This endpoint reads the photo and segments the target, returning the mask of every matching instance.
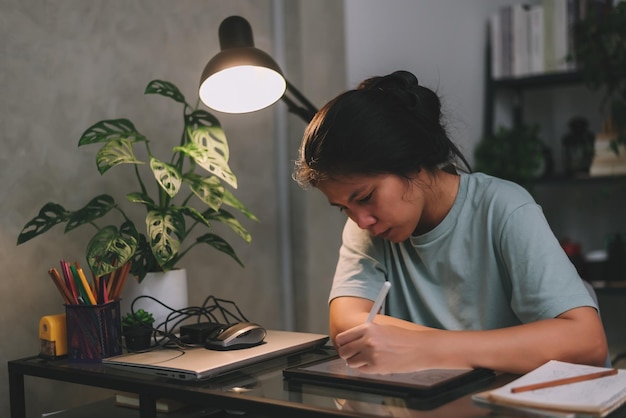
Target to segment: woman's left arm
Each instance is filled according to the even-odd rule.
[[[439,367],[452,368],[486,368],[514,373],[525,373],[550,360],[556,360],[602,366],[608,353],[604,330],[597,311],[591,307],[579,307],[567,311],[555,318],[500,329],[480,331],[452,331],[431,329],[417,330],[378,321],[371,324],[362,324],[338,334],[335,339],[339,354],[351,366],[370,373],[382,373],[405,372],[425,368]]]

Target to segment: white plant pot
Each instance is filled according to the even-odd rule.
[[[139,284],[131,275],[126,281],[121,296],[121,313],[124,315],[131,310],[131,305],[136,298],[140,296],[149,296],[161,302],[161,304],[149,298],[140,298],[135,302],[133,307],[134,311],[142,309],[152,313],[155,318],[154,327],[159,326],[166,320],[168,315],[172,313],[172,309],[178,310],[189,307],[188,298],[187,276],[185,269],[177,269],[166,272],[152,272],[147,274],[143,281]],[[174,324],[170,324],[167,329],[171,331]]]

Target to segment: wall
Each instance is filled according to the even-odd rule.
[[[451,136],[471,163],[473,162],[473,150],[482,135],[482,120],[484,88],[484,65],[487,34],[487,17],[502,5],[517,3],[512,0],[475,0],[463,1],[445,0],[433,1],[395,0],[391,2],[372,0],[346,0],[346,32],[348,83],[353,86],[363,79],[375,75],[383,75],[402,69],[413,72],[421,84],[434,90],[440,95],[449,132]]]
[[[131,171],[119,166],[100,177],[95,166],[96,147],[77,147],[78,139],[85,129],[99,120],[126,117],[151,141],[152,152],[169,160],[169,151],[180,139],[182,109],[178,103],[160,96],[142,94],[147,83],[156,78],[175,83],[190,103],[195,103],[200,74],[207,61],[219,50],[217,31],[220,22],[229,15],[240,14],[251,22],[257,47],[271,54],[278,52],[290,64],[283,69],[294,84],[308,77],[324,77],[308,81],[302,92],[313,91],[309,99],[322,101],[344,86],[343,41],[328,45],[328,39],[343,39],[343,3],[327,0],[306,4],[264,0],[169,1],[165,0],[63,0],[46,3],[38,0],[0,0],[0,36],[2,43],[0,66],[0,121],[3,150],[0,156],[0,263],[5,273],[0,281],[0,363],[39,352],[38,323],[41,316],[63,312],[62,302],[46,273],[63,258],[86,265],[83,249],[94,230],[88,225],[66,235],[60,226],[22,245],[16,247],[17,236],[27,221],[34,217],[45,202],[55,201],[70,209],[77,209],[98,193],[112,193],[121,202],[124,194],[135,189]],[[229,231],[221,230],[246,265],[243,269],[228,257],[212,249],[194,249],[182,262],[188,271],[190,305],[199,305],[210,295],[235,301],[247,317],[270,328],[281,329],[288,323],[297,330],[327,332],[326,293],[336,258],[338,236],[324,228],[330,207],[309,213],[289,215],[295,224],[311,222],[316,234],[329,236],[320,248],[308,248],[319,240],[305,235],[292,237],[291,226],[285,230],[305,251],[292,265],[308,267],[301,271],[282,271],[280,231],[284,229],[279,211],[278,166],[284,163],[289,177],[294,154],[305,125],[299,118],[288,114],[279,125],[277,114],[287,114],[282,103],[248,115],[214,114],[220,119],[229,141],[232,168],[240,183],[234,194],[262,220],[258,224],[241,219],[254,238],[249,246]],[[102,391],[27,377],[27,412],[29,417],[108,395]],[[288,290],[299,300],[297,321],[286,318],[282,307]],[[289,40],[280,51],[275,50],[274,32],[278,29],[274,21],[282,19]],[[298,201],[320,199],[315,194],[293,189],[286,206],[289,213]],[[8,384],[0,384],[0,416],[9,416]],[[286,131],[289,145],[284,162],[277,160],[281,145],[276,140],[280,131]],[[328,22],[325,38],[316,37],[308,20]],[[304,49],[315,51],[315,63],[311,66]],[[324,76],[337,68],[339,75],[328,83]],[[281,282],[283,275],[296,284],[289,290]],[[317,256],[315,265],[302,258],[312,253]],[[0,381],[7,382],[7,370],[0,368]]]

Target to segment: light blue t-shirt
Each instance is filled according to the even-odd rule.
[[[386,279],[392,283],[386,305],[386,314],[426,326],[451,330],[482,330],[502,328],[554,317],[570,309],[582,306],[597,306],[551,230],[540,208],[528,192],[517,184],[480,173],[461,173],[458,194],[449,213],[439,225],[423,235],[414,236],[402,243],[395,243],[372,237],[349,219],[345,225],[341,249],[329,300],[342,296],[354,296],[374,300]]]

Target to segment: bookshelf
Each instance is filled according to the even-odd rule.
[[[589,123],[589,129],[596,135],[594,164],[590,174],[595,177],[626,177],[626,158],[615,156],[609,149],[610,137],[600,132],[604,127],[607,108],[598,100],[597,91],[588,88],[582,75],[577,70],[577,63],[568,57],[574,55],[574,29],[577,23],[591,14],[607,7],[608,0],[540,0],[532,3],[521,2],[501,7],[489,17],[485,69],[485,96],[483,130],[483,137],[493,137],[499,125],[508,125],[513,128],[537,122],[537,108],[545,110],[539,119],[540,135],[547,135],[545,144],[551,153],[549,162],[554,166],[554,162],[563,157],[563,167],[553,171],[552,176],[562,177],[569,167],[573,174],[581,162],[576,160],[573,165],[566,165],[565,159],[584,152],[577,143],[567,150],[560,144],[566,134],[570,135],[573,129],[570,124],[572,118],[585,119],[582,123]],[[507,123],[496,123],[496,115],[504,115],[511,120]],[[557,96],[561,102],[560,106],[550,102]],[[537,104],[538,95],[546,99]],[[588,105],[597,102],[593,111]],[[563,99],[568,101],[563,107]],[[569,130],[561,131],[569,125]],[[527,110],[530,116],[524,115]]]
[[[586,116],[589,109],[588,102],[595,101],[596,97],[586,86],[582,77],[575,67],[539,72],[528,71],[522,75],[506,74],[494,74],[493,38],[491,32],[487,39],[485,52],[485,93],[483,131],[483,137],[493,136],[499,125],[497,116],[501,116],[503,111],[508,116],[512,127],[518,127],[532,120],[537,111],[532,105],[541,106],[539,111],[547,116],[542,119],[540,129],[552,132],[546,143],[554,155],[563,155],[561,135],[556,132],[567,125],[567,117],[575,116],[551,111],[554,104],[549,98],[566,96],[572,104],[572,110]],[[622,215],[626,202],[626,175],[591,176],[587,175],[565,175],[563,169],[557,169],[548,177],[534,180],[533,195],[542,208],[557,238],[570,238],[582,244],[584,253],[603,248],[608,235],[619,232],[626,233],[626,217]],[[584,96],[584,100],[578,101],[569,98],[573,90]],[[620,286],[626,278],[626,271],[622,276],[611,280],[620,280]],[[536,98],[544,96],[549,99],[542,101]],[[608,286],[607,291],[615,291],[612,286]],[[569,5],[578,3],[565,0]],[[497,56],[502,60],[502,51]],[[534,100],[526,100],[532,96]]]
[[[493,78],[489,69],[490,65],[486,65],[487,71],[486,79],[484,123],[483,131],[485,136],[491,136],[495,130],[494,121],[495,105],[496,95],[500,92],[509,90],[514,93],[513,103],[513,124],[519,126],[523,121],[523,101],[522,96],[526,90],[551,88],[561,86],[579,84],[583,82],[580,76],[576,71],[567,71],[537,74],[534,74],[521,77],[505,77],[497,79]],[[490,46],[488,44],[487,51],[487,63],[491,60]]]

